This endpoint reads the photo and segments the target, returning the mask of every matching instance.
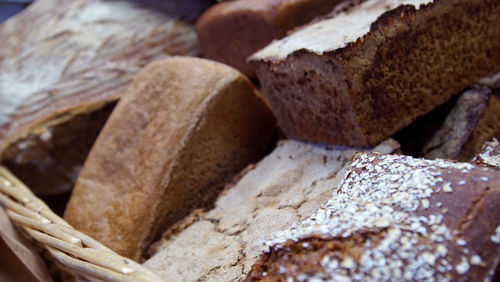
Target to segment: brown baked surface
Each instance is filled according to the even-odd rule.
[[[133,1],[77,0],[70,1],[54,0],[37,0],[23,11],[0,25],[0,161],[11,169],[39,195],[67,192],[71,189],[85,158],[114,104],[140,69],[151,61],[171,55],[199,55],[199,48],[193,24],[180,19],[185,16],[192,17],[208,4],[199,1],[171,0],[169,5],[160,5],[158,0]],[[190,9],[190,15],[184,14],[187,5]],[[169,8],[176,3],[176,9]]]
[[[207,58],[222,62],[234,67],[251,78],[257,77],[254,68],[246,62],[247,58],[256,51],[264,47],[273,40],[285,36],[287,32],[295,27],[306,23],[315,17],[326,14],[331,11],[341,0],[237,0],[233,1],[227,1],[214,5],[201,16],[196,25],[196,29],[203,55]]]
[[[385,155],[370,153],[358,153],[348,168],[343,182],[332,195],[328,203],[317,210],[315,214],[292,228],[278,233],[267,244],[270,248],[253,267],[246,280],[269,281],[292,279],[301,280],[316,278],[321,280],[350,278],[356,280],[394,281],[435,280],[458,281],[490,281],[499,262],[500,256],[500,220],[498,216],[500,196],[500,171],[464,163],[456,163],[449,161],[416,159],[407,156]]]
[[[258,163],[247,168],[235,183],[227,187],[217,200],[214,208],[204,213],[197,212],[166,232],[162,241],[155,245],[155,254],[143,265],[162,277],[174,281],[236,281],[244,278],[263,251],[263,243],[274,233],[300,222],[301,218],[307,217],[328,200],[332,192],[341,181],[347,165],[354,154],[363,149],[338,146],[322,146],[318,144],[311,144],[290,140],[286,140],[279,143],[275,150]],[[392,140],[387,140],[373,149],[380,152],[391,153],[397,150],[398,144]]]
[[[325,39],[340,33],[348,35],[345,29],[320,24],[331,22],[326,19],[307,26],[268,46],[251,57],[252,64],[256,67],[263,91],[277,116],[280,125],[289,137],[319,142],[363,146],[376,144],[430,111],[481,78],[500,69],[500,31],[497,27],[500,23],[500,5],[498,1],[484,0],[456,0],[450,1],[436,0],[419,8],[412,5],[404,5],[385,12],[371,23],[368,33],[351,42],[331,42],[331,50],[324,39],[320,45],[311,46],[304,40],[306,27],[315,28]],[[366,7],[365,14],[370,14],[372,7],[380,7],[392,1],[370,0],[336,16],[347,15]],[[294,46],[289,53],[284,51],[276,51],[279,46]],[[307,39],[319,41],[316,37]]]
[[[248,79],[235,70],[222,64],[202,59],[183,57],[173,57],[153,63],[144,68],[131,84],[103,129],[91,151],[79,176],[65,214],[65,219],[75,228],[90,235],[120,254],[138,260],[149,244],[158,239],[163,231],[194,209],[210,206],[226,181],[250,162],[256,161],[264,151],[275,127],[274,117],[265,104],[255,94],[255,89]]]

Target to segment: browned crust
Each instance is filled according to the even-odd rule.
[[[312,236],[302,239],[297,242],[290,240],[278,247],[273,248],[268,252],[264,253],[254,265],[244,281],[282,281],[283,277],[295,275],[293,268],[298,266],[298,271],[304,271],[310,273],[316,273],[321,272],[323,268],[320,263],[322,258],[327,255],[347,256],[359,259],[360,250],[358,246],[370,239],[375,244],[379,242],[385,229],[380,230],[367,232],[357,233],[348,238],[330,238],[326,239],[319,236]]]
[[[257,67],[264,92],[278,116],[279,123],[289,137],[320,142],[365,146],[376,144],[410,123],[418,117],[447,101],[450,97],[489,73],[497,71],[500,66],[499,41],[490,39],[500,37],[499,30],[492,28],[500,23],[495,15],[500,12],[500,5],[494,1],[444,1],[438,0],[417,10],[411,5],[401,6],[382,15],[370,26],[370,32],[345,47],[318,55],[303,49],[294,51],[281,61],[270,58],[251,61]],[[300,86],[307,83],[312,84],[301,71],[308,73],[308,64],[313,60],[320,71],[329,64],[338,77],[332,81],[313,82],[318,85]],[[328,103],[346,104],[347,111],[338,110],[334,116],[325,112],[332,109]],[[295,120],[290,111],[297,112],[307,118],[308,123]],[[318,126],[315,131],[308,129],[312,123]],[[285,77],[283,73],[294,73],[290,78]],[[354,117],[346,116],[346,112],[354,112]],[[322,105],[325,111],[317,108],[316,104]]]
[[[118,105],[99,136],[82,170],[65,213],[65,219],[76,228],[92,236],[122,255],[138,259],[151,243],[157,240],[162,232],[195,209],[209,207],[228,179],[250,162],[257,160],[266,147],[274,128],[274,118],[263,102],[253,94],[255,90],[249,81],[235,70],[221,64],[202,59],[175,57],[153,63],[141,71],[128,89],[129,93]]]
[[[451,231],[451,240],[445,241],[447,250],[447,258],[455,268],[460,263],[464,253],[464,246],[475,252],[483,260],[480,265],[469,265],[470,269],[463,275],[458,274],[454,268],[446,274],[446,278],[452,281],[480,281],[493,279],[494,271],[498,268],[500,246],[492,241],[490,236],[500,224],[498,216],[500,195],[500,174],[494,170],[485,171],[482,167],[475,167],[465,175],[458,169],[442,169],[441,174],[445,181],[454,182],[461,179],[467,180],[467,184],[454,187],[452,193],[441,191],[434,194],[429,199],[432,206],[428,209],[419,209],[412,213],[411,217],[425,216],[440,209],[445,210],[443,222]],[[292,277],[298,280],[299,274],[313,275],[325,271],[325,267],[321,265],[321,260],[325,255],[334,256],[340,261],[346,257],[353,258],[358,264],[363,251],[361,246],[368,240],[373,243],[369,246],[376,246],[385,235],[388,228],[360,229],[348,237],[337,237],[312,235],[296,240],[289,240],[284,243],[271,247],[270,251],[262,255],[247,277],[245,281],[283,281],[284,277]],[[431,240],[424,237],[422,244],[431,244]],[[432,204],[438,202],[442,204],[437,209]],[[459,238],[464,240],[464,244],[457,244]],[[489,178],[486,182],[480,179],[485,177]],[[355,169],[357,174],[362,172]]]
[[[290,29],[306,23],[315,17],[330,12],[339,1],[325,0],[237,0],[223,2],[213,6],[202,15],[196,25],[197,33],[204,56],[233,66],[251,78],[256,76],[254,68],[246,62],[248,56],[265,46],[274,39],[283,37]]]
[[[106,46],[106,41],[99,47],[95,49],[95,54],[90,60],[81,60],[77,52],[71,53],[70,47],[62,54],[46,52],[47,47],[44,42],[48,41],[53,42],[63,41],[65,36],[73,36],[71,31],[66,30],[62,34],[57,34],[53,37],[47,37],[44,28],[51,25],[59,27],[59,20],[71,17],[76,5],[84,8],[96,1],[78,1],[38,0],[22,12],[0,25],[0,69],[5,67],[4,58],[20,58],[18,68],[22,68],[25,60],[38,59],[38,50],[32,47],[40,47],[40,52],[48,57],[47,61],[54,60],[63,65],[50,65],[61,69],[61,73],[53,84],[29,94],[16,109],[15,114],[9,115],[8,120],[0,122],[0,153],[13,143],[32,134],[39,134],[49,125],[65,122],[75,115],[88,113],[99,109],[108,103],[116,101],[122,94],[139,69],[152,60],[168,54],[175,55],[198,54],[199,50],[191,29],[184,23],[172,26],[171,32],[152,33],[146,36],[140,36],[141,40],[134,40],[131,30],[126,42],[122,42],[118,48],[114,46]],[[207,6],[206,2],[183,1],[189,4],[178,4],[182,1],[171,1],[165,4],[155,0],[146,0],[135,4],[138,8],[155,10],[154,13],[159,13],[158,8],[166,14],[157,14],[164,17],[165,21],[186,16],[192,18]],[[41,66],[32,72],[44,71],[45,66]],[[189,15],[185,14],[185,6],[189,6]],[[160,28],[162,24],[149,22],[144,24],[155,24]],[[109,42],[117,35],[111,34]],[[178,9],[173,11],[172,6]],[[137,27],[141,23],[137,21]]]
[[[454,1],[454,3],[438,0],[431,4],[425,5],[416,11],[414,6],[403,6],[382,15],[370,28],[370,32],[361,40],[343,50],[345,57],[352,58],[351,64],[357,66],[349,70],[350,91],[361,93],[369,93],[367,97],[363,95],[350,95],[354,109],[358,114],[358,123],[365,122],[364,130],[370,144],[393,134],[398,130],[411,123],[415,118],[424,114],[447,101],[451,96],[456,94],[475,81],[500,67],[500,56],[489,58],[487,53],[492,53],[500,47],[500,42],[490,40],[487,36],[483,39],[485,43],[471,43],[484,45],[474,52],[477,58],[472,59],[473,63],[469,63],[469,56],[457,57],[451,51],[434,57],[430,51],[426,51],[426,45],[439,53],[439,48],[454,48],[441,39],[451,40],[460,47],[464,38],[472,38],[476,33],[468,34],[467,28],[463,28],[455,33],[447,27],[440,27],[437,23],[444,20],[451,27],[460,26],[464,19],[462,15],[466,13],[472,22],[483,14],[489,14],[496,9],[500,11],[500,5],[491,1],[476,1],[476,5],[470,1]],[[397,32],[391,39],[390,43],[379,46],[374,50],[371,44],[379,44],[378,34],[390,33]],[[393,73],[403,73],[408,70],[405,66],[411,66],[410,74],[398,80],[391,77]],[[404,102],[398,101],[400,92],[409,91],[419,94],[408,93]],[[373,60],[367,69],[356,61],[359,60]],[[433,39],[425,38],[425,33],[436,35]],[[427,69],[428,64],[434,64],[437,69]],[[438,41],[441,47],[432,47]],[[363,41],[363,48],[356,48]],[[421,61],[411,60],[417,56]],[[476,29],[475,32],[481,34],[482,30]],[[458,47],[457,52],[461,52],[462,48]],[[436,15],[432,15],[434,11],[438,11]],[[390,60],[394,57],[399,60]],[[494,24],[490,22],[486,26]]]
[[[122,95],[138,71],[149,62],[170,55],[198,55],[199,49],[193,26],[178,18],[193,18],[210,3],[206,0],[186,1],[179,0],[167,1],[155,0],[131,1],[76,0],[72,1],[50,0],[37,0],[23,11],[0,25],[0,162],[10,168],[39,195],[60,193],[71,189],[88,152],[94,140],[116,102]],[[115,9],[108,13],[106,8],[96,15],[86,16],[104,5]],[[46,141],[49,132],[53,132],[51,140]],[[28,148],[19,144],[34,144]]]

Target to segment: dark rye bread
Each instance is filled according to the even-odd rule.
[[[320,21],[310,24],[271,44],[251,57],[251,62],[256,68],[264,94],[271,104],[281,126],[289,137],[320,142],[364,146],[374,145],[430,111],[481,78],[500,69],[500,29],[496,28],[500,25],[500,3],[495,0],[442,0],[398,1],[368,0],[352,8]]]
[[[475,157],[473,160],[474,163],[481,165],[500,169],[500,144],[498,140],[494,138],[494,139],[490,141],[485,143],[481,148],[480,152]]]
[[[214,5],[203,14],[197,22],[196,29],[203,55],[207,58],[222,62],[234,67],[252,78],[256,77],[255,69],[245,61],[252,54],[265,46],[274,39],[283,37],[290,29],[308,22],[317,16],[329,13],[341,0],[237,0],[227,1]]]
[[[126,93],[113,112],[92,148],[79,176],[64,215],[65,220],[75,228],[91,236],[121,255],[138,260],[151,243],[159,239],[162,232],[197,208],[211,207],[226,181],[250,163],[258,160],[264,153],[275,127],[275,120],[270,110],[256,94],[256,90],[249,80],[236,70],[222,64],[207,60],[187,57],[172,57],[150,64],[142,70],[129,86]]]
[[[400,142],[404,154],[432,159],[440,158],[464,161],[469,161],[480,151],[482,144],[495,137],[500,138],[500,100],[491,94],[491,90],[483,86],[473,86],[472,88],[451,99],[450,101],[427,114],[396,134],[394,138]]]
[[[289,279],[304,281],[308,280],[365,281],[491,281],[500,258],[500,217],[498,217],[500,196],[500,171],[464,163],[457,163],[441,160],[425,160],[404,156],[358,153],[347,170],[343,183],[332,194],[328,203],[317,210],[315,214],[292,228],[278,233],[267,244],[270,248],[253,267],[246,281],[283,281]]]
[[[183,19],[188,18],[192,21],[208,5],[205,0],[172,0],[165,4],[158,0],[132,1],[76,0],[72,1],[52,0],[37,0],[25,10],[0,25],[0,161],[7,166],[38,195],[52,195],[70,191],[87,154],[115,104],[137,72],[149,62],[172,55],[199,55],[199,49],[193,24]]]
[[[271,234],[290,227],[309,215],[328,200],[332,192],[341,181],[347,165],[354,154],[362,149],[357,148],[303,143],[291,140],[287,140],[279,143],[276,149],[257,164],[245,170],[234,185],[229,185],[217,200],[213,209],[205,212],[197,212],[167,232],[164,239],[156,245],[156,253],[143,265],[170,281],[237,281],[244,278],[263,250],[263,244]],[[398,144],[391,139],[372,149],[380,152],[391,153],[398,149]]]

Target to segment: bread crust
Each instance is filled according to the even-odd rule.
[[[8,166],[20,179],[28,184],[38,195],[57,194],[70,191],[81,167],[99,131],[104,124],[115,103],[121,96],[138,71],[149,62],[170,55],[199,55],[199,48],[193,24],[179,19],[185,5],[174,5],[179,1],[173,0],[164,5],[154,5],[155,0],[141,1],[61,0],[37,0],[23,11],[0,25],[0,161]],[[208,4],[198,1],[189,1],[190,19]],[[173,5],[179,9],[165,9]]]
[[[458,281],[491,281],[499,262],[498,256],[500,249],[500,221],[497,216],[500,196],[500,174],[498,170],[439,160],[420,160],[405,156],[387,156],[370,153],[360,153],[355,156],[346,173],[343,183],[332,194],[332,198],[312,216],[290,229],[277,234],[270,244],[270,251],[264,254],[248,276],[246,281],[281,281],[285,279],[305,280],[314,278],[322,280],[349,278],[354,280],[405,281],[428,279]]]
[[[156,253],[143,265],[158,274],[172,280],[195,281],[235,281],[243,279],[264,249],[263,243],[274,233],[298,223],[300,219],[309,216],[319,206],[325,203],[341,180],[347,165],[354,154],[363,149],[357,148],[304,143],[291,140],[282,140],[274,151],[254,166],[248,167],[247,171],[236,184],[227,186],[218,198],[214,208],[202,214],[197,213],[187,218],[166,233],[164,239],[156,245]],[[399,146],[391,139],[372,149],[391,154]]]
[[[257,160],[264,151],[274,129],[274,117],[265,104],[254,93],[255,89],[248,79],[232,68],[208,60],[184,57],[174,57],[150,64],[136,77],[106,124],[90,153],[79,177],[65,213],[65,219],[74,227],[92,236],[120,254],[137,260],[153,241],[157,240],[162,232],[195,209],[210,206],[226,181],[250,162]]]
[[[196,25],[197,33],[204,57],[225,63],[236,68],[251,78],[255,78],[256,74],[254,68],[246,62],[248,56],[264,47],[273,40],[285,36],[287,32],[295,27],[306,23],[315,17],[326,14],[332,10],[340,1],[336,0],[238,0],[234,1],[227,1],[214,5],[201,16]]]
[[[417,8],[412,5],[404,5],[385,12],[370,25],[369,32],[352,42],[328,42],[324,40],[312,47],[300,42],[305,33],[316,27],[326,39],[337,32],[334,26],[327,26],[328,19],[309,25],[270,45],[250,58],[257,70],[263,91],[277,115],[279,123],[289,137],[320,142],[361,146],[373,145],[390,136],[419,117],[427,113],[484,76],[500,69],[499,41],[500,31],[492,27],[500,24],[497,15],[500,11],[499,2],[486,0],[468,1],[459,0],[451,1],[437,0]],[[365,1],[362,7],[380,2]],[[359,8],[354,7],[345,14],[348,19],[349,12]],[[289,50],[285,46],[296,46]],[[327,46],[336,46],[331,50]]]

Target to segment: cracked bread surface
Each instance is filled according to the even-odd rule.
[[[244,278],[261,253],[268,235],[290,226],[308,216],[322,204],[326,202],[332,190],[336,188],[352,156],[361,149],[337,146],[327,147],[288,140],[280,143],[274,151],[247,172],[234,186],[228,187],[218,199],[213,209],[204,213],[198,213],[181,228],[169,234],[156,248],[156,253],[143,265],[168,280],[197,281],[233,281]],[[391,153],[397,149],[397,144],[392,140],[381,144],[374,149],[382,152]]]
[[[343,182],[331,195],[331,199],[311,216],[291,228],[274,234],[273,239],[266,243],[270,248],[253,267],[247,281],[275,281],[289,279],[304,281],[310,279],[348,281],[412,281],[416,280],[437,281],[491,281],[499,262],[500,244],[500,220],[497,216],[500,198],[500,171],[465,163],[455,163],[450,161],[417,159],[407,156],[385,155],[370,153],[360,153],[355,156],[346,173]]]
[[[500,69],[500,40],[500,30],[496,28],[500,23],[500,4],[496,1],[483,0],[392,1],[369,0],[327,19],[313,23],[268,46],[251,57],[252,64],[256,67],[263,91],[278,118],[279,124],[290,138],[327,143],[366,146],[378,143],[443,103],[479,79]],[[351,29],[338,27],[354,24],[359,20],[363,24],[350,36]],[[367,25],[364,19],[372,19]]]

